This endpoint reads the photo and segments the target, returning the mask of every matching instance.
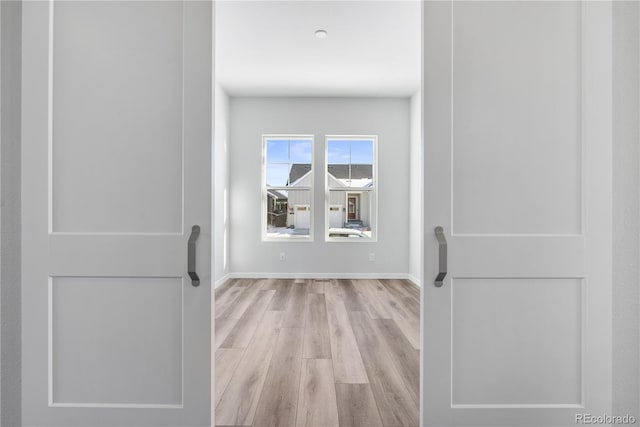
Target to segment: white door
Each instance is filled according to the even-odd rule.
[[[110,2],[38,1],[23,3],[23,108],[22,193],[23,231],[22,350],[23,424],[31,426],[183,426],[210,425],[211,115],[212,4],[205,2]],[[201,284],[195,288],[187,272],[187,245],[193,224],[202,227],[196,246],[196,269]]]
[[[296,229],[310,229],[310,205],[295,205],[294,210],[295,214],[294,215],[294,225]]]
[[[342,205],[330,205],[329,210],[329,228],[339,228],[343,227],[342,212]]]
[[[425,270],[423,300],[423,327],[422,426],[573,426],[578,414],[611,414],[611,11],[609,2],[454,2],[424,2]],[[448,244],[448,263],[443,287],[433,286],[438,272],[439,246],[433,229],[442,225]]]

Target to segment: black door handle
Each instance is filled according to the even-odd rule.
[[[199,286],[200,282],[199,277],[196,272],[196,242],[199,236],[200,232],[200,228],[198,225],[194,225],[190,236],[188,240],[188,258],[187,262],[188,266],[188,274],[192,281],[192,285],[195,287]]]
[[[439,272],[436,278],[434,283],[436,287],[443,287],[443,281],[447,273],[447,242],[444,233],[443,227],[437,226],[435,229],[435,234],[439,244]]]

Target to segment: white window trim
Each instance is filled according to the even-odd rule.
[[[313,205],[314,197],[314,182],[315,166],[314,162],[315,158],[314,154],[315,146],[315,136],[307,134],[262,134],[261,174],[261,242],[314,242],[314,209]],[[267,235],[267,201],[266,170],[266,142],[270,139],[311,139],[311,170],[310,174],[311,184],[309,187],[298,187],[297,190],[308,190],[310,193],[310,227],[308,236],[301,236],[291,235],[275,237]],[[291,191],[290,187],[272,187],[272,189],[278,190]]]
[[[325,219],[324,234],[326,242],[361,243],[372,243],[377,242],[378,234],[378,156],[378,139],[377,135],[325,135],[325,145],[324,150],[325,160],[324,164],[325,198],[324,208],[325,214]],[[362,193],[367,192],[371,193],[371,202],[373,206],[371,210],[371,217],[370,224],[372,233],[371,238],[365,239],[358,239],[335,237],[329,237],[329,217],[330,195],[329,178],[328,167],[329,163],[328,154],[328,141],[334,139],[360,141],[363,140],[373,140],[373,166],[372,170],[373,180],[373,188],[351,187],[339,190],[354,193]],[[345,207],[347,206],[345,200]]]

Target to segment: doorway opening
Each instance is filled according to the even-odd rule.
[[[352,425],[355,419],[367,426],[386,425],[420,425],[421,286],[422,276],[421,1],[307,2],[288,1],[230,2],[216,2],[215,69],[216,80],[214,210],[217,239],[213,238],[215,278],[212,411],[216,425]],[[292,142],[295,135],[313,141],[310,151]],[[289,141],[280,149],[274,144],[261,149],[262,140]],[[280,235],[265,240],[263,229]],[[306,230],[303,240],[291,230]],[[355,414],[352,408],[364,408],[364,414]],[[320,28],[325,37],[319,40],[315,35]],[[370,28],[384,28],[372,36]]]

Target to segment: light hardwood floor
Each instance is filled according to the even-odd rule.
[[[270,426],[277,427],[300,426],[333,427],[417,426],[419,415],[419,333],[420,291],[412,284],[403,280],[232,279],[221,286],[215,292],[216,339],[215,385],[216,426]]]

